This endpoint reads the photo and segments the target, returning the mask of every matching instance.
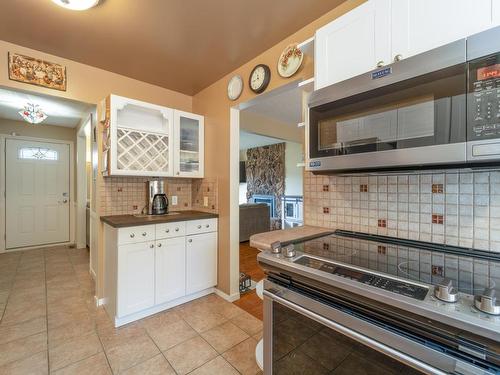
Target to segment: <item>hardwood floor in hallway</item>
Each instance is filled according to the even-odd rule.
[[[248,242],[240,243],[240,271],[250,275],[251,279],[256,282],[262,280],[265,276],[264,272],[258,264],[257,257],[259,250],[250,246]],[[257,295],[255,289],[241,295],[239,300],[234,302],[234,304],[246,311],[258,319],[263,320],[263,302]]]
[[[103,374],[256,374],[261,373],[255,361],[255,347],[262,334],[262,322],[243,310],[213,294],[171,309],[116,329],[102,307],[96,308],[94,302],[94,283],[88,272],[89,257],[87,249],[72,249],[65,247],[50,248],[0,254],[0,374],[58,374],[98,375]]]

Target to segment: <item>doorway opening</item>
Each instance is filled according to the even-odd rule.
[[[85,209],[91,197],[91,129],[95,111],[94,105],[28,91],[0,88],[0,146],[2,150],[0,168],[1,185],[4,190],[0,216],[6,225],[0,225],[3,240],[0,244],[0,252],[4,252],[52,246],[67,245],[84,248],[91,244],[87,240],[88,226]]]
[[[253,234],[303,225],[304,124],[305,118],[305,107],[309,93],[295,81],[240,105],[238,109],[233,109],[238,115],[237,121],[231,121],[231,129],[238,132],[238,180],[231,179],[231,189],[238,192],[237,197],[238,201],[231,199],[232,207],[237,204],[236,208],[230,213],[237,215],[239,219],[238,233],[234,237],[239,257],[240,299],[236,303],[253,315],[262,320],[262,301],[256,294],[255,287],[265,276],[257,262],[258,249],[251,247],[249,240]],[[231,136],[232,142],[237,137]],[[234,123],[240,123],[237,128]]]

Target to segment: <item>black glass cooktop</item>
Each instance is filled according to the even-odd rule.
[[[295,244],[295,250],[305,253],[296,263],[348,278],[400,294],[419,299],[424,299],[428,289],[417,285],[400,282],[389,277],[383,277],[383,273],[400,279],[435,285],[445,277],[451,279],[453,283],[461,292],[469,294],[476,294],[493,285],[500,286],[500,254],[471,249],[384,237],[337,230],[334,234]],[[327,261],[322,262],[306,255],[319,256]],[[348,266],[362,268],[361,273]],[[371,274],[369,270],[376,271],[379,275]],[[362,272],[364,268],[369,272]]]

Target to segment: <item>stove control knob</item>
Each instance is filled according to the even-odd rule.
[[[441,282],[436,285],[434,291],[434,296],[438,299],[445,302],[452,303],[457,302],[459,298],[457,288],[453,287],[452,280],[448,278],[444,278]]]
[[[486,288],[481,295],[474,297],[474,304],[477,309],[485,313],[493,315],[500,315],[500,302],[497,297],[500,297],[500,296],[497,290],[493,288]]]
[[[287,245],[289,246],[284,247],[282,251],[284,256],[287,258],[291,258],[295,256],[296,255],[296,251],[293,244]]]
[[[272,243],[271,244],[271,253],[276,254],[282,253],[281,252],[281,245],[280,241],[276,241]]]

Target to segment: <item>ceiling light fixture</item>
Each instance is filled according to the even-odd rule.
[[[52,0],[54,3],[58,5],[67,9],[80,11],[85,10],[86,10],[95,6],[99,3],[99,0]]]
[[[39,105],[31,103],[27,103],[22,110],[18,112],[25,121],[31,124],[38,124],[42,122],[48,117],[43,111],[40,107]]]

